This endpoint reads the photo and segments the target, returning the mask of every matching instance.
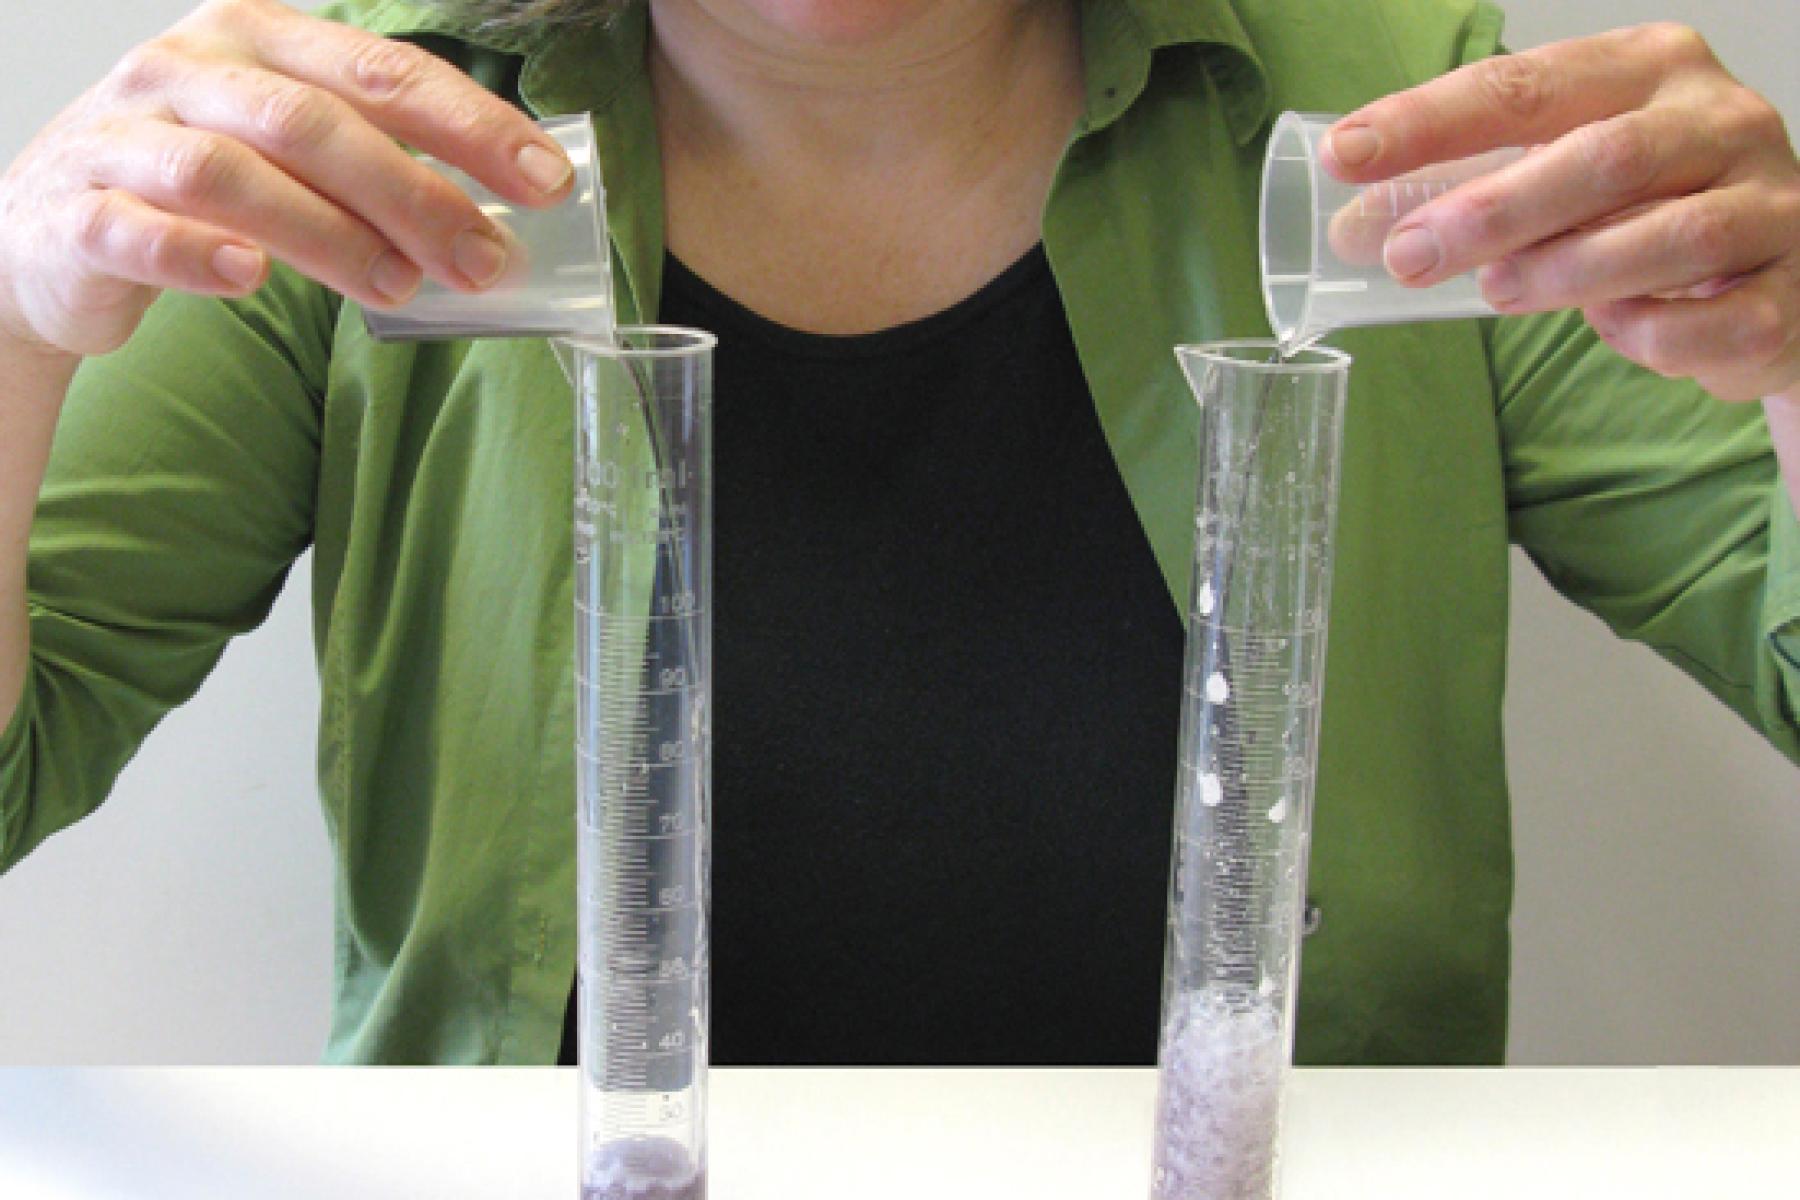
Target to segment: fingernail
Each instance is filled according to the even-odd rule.
[[[1333,131],[1328,140],[1331,156],[1340,164],[1347,167],[1359,167],[1374,160],[1381,151],[1381,137],[1373,129],[1363,126],[1353,126]]]
[[[1522,273],[1512,261],[1505,260],[1485,267],[1480,278],[1481,290],[1488,303],[1496,307],[1508,306],[1519,300],[1523,294],[1524,284]]]
[[[422,273],[419,267],[398,252],[389,250],[380,256],[372,266],[369,275],[371,287],[382,297],[394,304],[400,304],[410,299],[418,289],[422,281]]]
[[[479,287],[487,287],[499,279],[506,267],[507,255],[505,248],[497,238],[483,231],[469,230],[458,235],[452,245],[452,255],[454,263],[467,280]]]
[[[539,191],[548,194],[553,194],[561,190],[573,174],[573,167],[564,155],[537,144],[528,144],[518,154],[517,165],[521,174]]]
[[[252,248],[236,245],[226,245],[219,248],[212,257],[212,267],[219,278],[238,289],[248,289],[260,283],[264,269],[265,261],[261,251]]]
[[[1443,261],[1443,249],[1437,234],[1428,227],[1415,226],[1398,231],[1390,236],[1384,247],[1384,261],[1389,272],[1398,279],[1405,280],[1424,275],[1436,268]]]

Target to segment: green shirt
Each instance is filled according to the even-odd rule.
[[[575,962],[571,653],[571,415],[567,389],[544,342],[378,346],[352,305],[283,271],[241,304],[165,296],[127,349],[84,366],[65,408],[30,550],[32,668],[22,708],[0,739],[0,868],[96,807],[144,735],[202,682],[229,638],[261,621],[294,558],[312,544],[316,643],[323,696],[318,777],[337,870],[333,1061],[544,1062],[553,1059]],[[1792,755],[1800,755],[1800,537],[1756,406],[1727,406],[1627,365],[1564,315],[1346,333],[1352,372],[1310,891],[1325,919],[1303,954],[1298,1056],[1309,1062],[1495,1062],[1504,1054],[1511,864],[1501,731],[1509,539],[1524,545],[1560,590],[1680,665]],[[1082,7],[1088,102],[1043,214],[1043,236],[1104,431],[1178,608],[1189,583],[1197,414],[1170,352],[1174,344],[1267,333],[1257,285],[1255,220],[1262,140],[1275,110],[1341,111],[1498,49],[1499,16],[1475,0],[1095,0]],[[327,11],[379,32],[416,37],[541,114],[592,110],[600,137],[625,315],[655,314],[662,257],[660,171],[643,56],[642,10],[604,29],[510,37],[463,32],[437,11],[392,0],[344,0]]]

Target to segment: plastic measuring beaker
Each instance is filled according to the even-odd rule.
[[[1343,406],[1350,359],[1336,350],[1308,349],[1280,362],[1270,341],[1179,347],[1176,354],[1200,405],[1202,433],[1165,964],[1153,1183],[1153,1200],[1266,1200],[1274,1194],[1281,1095],[1289,1063],[1325,653]]]
[[[481,292],[464,293],[426,279],[412,301],[393,309],[364,309],[365,324],[377,340],[396,341],[498,336],[605,335],[615,322],[604,191],[591,121],[586,114],[547,119],[538,125],[564,149],[575,171],[570,196],[554,208],[536,209],[513,204],[446,163],[428,157],[420,159],[469,195],[500,230],[508,251],[507,268],[498,282]]]
[[[576,341],[575,555],[581,1127],[581,1175],[584,1200],[700,1200],[705,1196],[709,949],[710,811],[710,431],[712,334],[673,327],[618,328],[612,341]]]
[[[1261,193],[1260,240],[1263,294],[1271,327],[1283,348],[1299,348],[1341,328],[1494,314],[1471,272],[1426,288],[1404,286],[1385,267],[1384,251],[1389,233],[1411,212],[1460,185],[1518,160],[1526,151],[1511,148],[1440,164],[1373,185],[1346,184],[1336,179],[1321,165],[1320,146],[1338,116],[1287,112],[1277,120],[1267,147]]]

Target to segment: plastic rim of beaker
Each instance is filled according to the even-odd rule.
[[[1269,139],[1262,175],[1259,208],[1259,263],[1265,311],[1277,341],[1283,347],[1302,345],[1330,331],[1312,329],[1313,291],[1319,260],[1319,231],[1316,173],[1320,168],[1306,124],[1331,122],[1329,115],[1286,112],[1278,118]],[[1293,253],[1299,244],[1305,247],[1304,259],[1297,259]],[[1296,225],[1305,231],[1303,238],[1294,236]]]

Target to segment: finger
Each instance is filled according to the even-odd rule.
[[[222,296],[245,296],[255,291],[266,279],[269,261],[261,249],[228,231],[206,223],[159,210],[130,193],[115,189],[93,189],[82,194],[70,205],[66,217],[79,261],[93,276],[153,288]],[[100,290],[113,299],[116,293],[102,285]]]
[[[1690,299],[1712,299],[1734,279],[1752,274],[1793,250],[1793,230],[1800,227],[1800,197],[1772,196],[1752,184],[1741,184],[1641,208],[1632,219],[1562,236],[1521,251],[1483,272],[1481,282],[1486,299],[1504,313],[1591,306],[1615,300],[1681,294]]]
[[[1457,188],[1500,169],[1520,156],[1515,152],[1500,151],[1452,163],[1441,164],[1364,187],[1331,217],[1327,231],[1332,251],[1346,263],[1369,267],[1381,263],[1387,239],[1399,225],[1415,223],[1414,214]]]
[[[172,112],[182,123],[221,133],[253,147],[290,176],[368,223],[407,257],[442,283],[467,290],[490,285],[503,274],[508,251],[499,230],[463,191],[418,162],[333,94],[260,68],[218,67],[191,72],[172,85],[166,96]]]
[[[1726,293],[1706,300],[1632,299],[1591,307],[1583,311],[1602,339],[1625,356],[1664,376],[1694,378],[1720,399],[1750,401],[1792,381],[1800,363],[1800,270],[1785,262],[1762,271]]]
[[[1428,286],[1627,208],[1707,187],[1727,172],[1737,150],[1727,138],[1714,135],[1678,107],[1653,107],[1586,126],[1496,172],[1474,180],[1420,207],[1392,231],[1387,256],[1390,267],[1405,282]],[[1395,238],[1408,237],[1412,253],[1397,254]]]
[[[249,148],[226,137],[150,118],[115,122],[96,140],[97,152],[89,170],[95,184],[123,189],[166,211],[222,226],[264,247],[305,274],[358,301],[385,306],[408,300],[420,284],[420,270],[368,225],[292,179]]]
[[[561,199],[572,179],[572,168],[561,148],[518,110],[440,59],[416,47],[274,7],[249,24],[249,35],[258,57],[269,68],[334,93],[385,133],[459,168],[513,202],[542,205]]]
[[[1425,84],[1375,101],[1337,123],[1321,151],[1328,170],[1348,183],[1370,181],[1507,146],[1528,146],[1549,142],[1578,127],[1643,106],[1665,81],[1672,67],[1717,64],[1702,37],[1676,25],[1650,25],[1567,41],[1471,64]]]

